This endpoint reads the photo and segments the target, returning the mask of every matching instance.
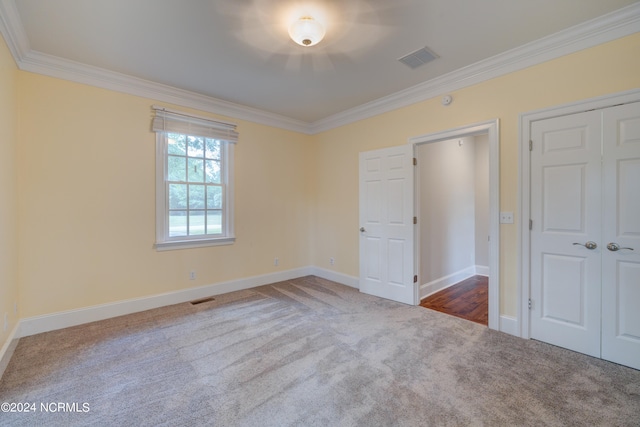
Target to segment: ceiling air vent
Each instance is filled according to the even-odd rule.
[[[411,68],[414,69],[431,61],[439,57],[426,47],[424,47],[406,55],[398,59],[401,62]]]

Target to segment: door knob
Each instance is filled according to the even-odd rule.
[[[613,242],[607,244],[607,249],[614,252],[625,249],[630,250],[634,250],[633,248],[627,247],[620,247],[617,243]]]
[[[573,243],[573,245],[578,245],[583,246],[590,250],[593,250],[597,248],[597,244],[596,243],[592,241],[589,241],[584,244],[580,243]]]
[[[364,227],[361,227],[360,230],[360,232],[365,232],[366,231]]]

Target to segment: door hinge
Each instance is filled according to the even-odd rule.
[[[418,276],[416,275],[414,275],[413,282],[416,283],[417,283],[418,279]]]
[[[417,158],[414,157],[413,160],[413,165],[416,166],[417,164]]]
[[[533,142],[531,139],[529,142],[529,150],[532,151],[533,149]]]
[[[417,224],[417,217],[414,216],[413,219],[413,223],[414,225]]]
[[[529,223],[529,230],[532,230],[533,226],[533,222],[530,218]]]
[[[530,299],[528,299],[528,309],[532,309],[532,300]]]

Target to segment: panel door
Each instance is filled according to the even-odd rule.
[[[365,293],[408,304],[417,305],[417,291],[413,281],[414,271],[414,232],[413,227],[414,205],[414,181],[413,148],[408,145],[360,153],[359,159],[360,277],[360,291]]]
[[[600,358],[600,343],[601,219],[601,127],[600,112],[594,111],[586,113],[549,119],[532,123],[531,131],[533,146],[530,158],[531,164],[531,217],[533,224],[531,235],[531,302],[530,333],[533,338]]]
[[[602,287],[602,358],[638,369],[640,369],[640,102],[609,108],[603,111],[603,139],[604,143],[603,172],[603,201],[602,264],[603,268]]]

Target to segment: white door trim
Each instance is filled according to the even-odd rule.
[[[529,142],[531,138],[531,123],[535,121],[609,107],[620,104],[640,101],[640,88],[628,91],[621,92],[552,107],[520,114],[519,125],[519,165],[518,180],[519,184],[518,199],[518,218],[521,218],[518,234],[519,247],[518,256],[519,285],[517,291],[518,298],[517,313],[517,319],[519,326],[519,335],[523,338],[530,339],[530,323],[528,305],[528,301],[530,297],[530,242],[529,228],[530,212],[530,159]]]
[[[487,121],[424,135],[409,138],[409,143],[413,145],[415,154],[416,145],[478,135],[488,133],[489,153],[489,182],[490,192],[489,197],[490,211],[489,280],[489,329],[500,330],[500,318],[499,303],[500,299],[499,278],[499,259],[500,255],[499,246],[500,239],[499,232],[499,119]],[[419,259],[419,247],[420,223],[415,229],[415,248],[414,253],[416,266]],[[417,206],[417,193],[414,202]],[[415,184],[414,188],[419,187]]]

